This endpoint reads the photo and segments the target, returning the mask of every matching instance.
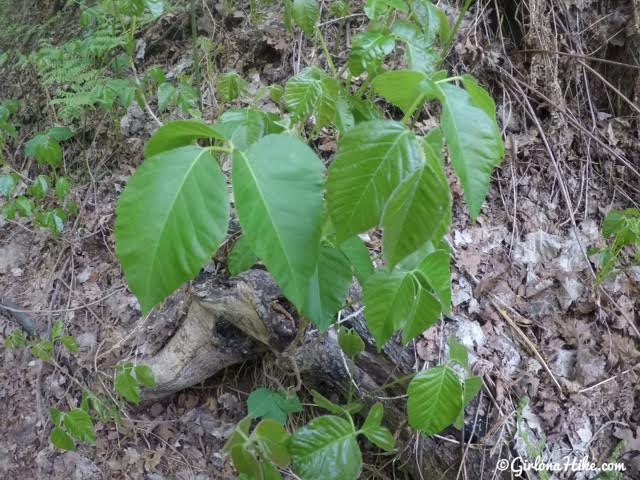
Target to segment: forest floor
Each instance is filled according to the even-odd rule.
[[[495,462],[516,457],[560,461],[567,456],[602,463],[610,460],[625,462],[627,478],[640,478],[640,335],[640,268],[614,277],[596,289],[597,260],[586,255],[590,248],[605,245],[600,231],[603,218],[609,210],[638,206],[640,157],[639,83],[637,49],[637,4],[620,1],[574,0],[561,8],[542,0],[526,0],[515,12],[501,6],[510,2],[478,2],[467,15],[448,63],[456,73],[471,72],[494,93],[507,148],[505,161],[495,174],[485,207],[475,224],[466,215],[460,189],[454,178],[454,218],[449,237],[453,250],[453,315],[410,346],[416,366],[440,360],[447,335],[453,334],[470,349],[472,370],[486,381],[482,394],[465,412],[474,433],[470,447],[484,452],[486,478],[503,478]],[[90,385],[111,380],[115,364],[155,352],[177,328],[170,316],[142,317],[136,299],[128,290],[113,248],[114,207],[127,179],[142,161],[143,144],[156,126],[146,113],[134,105],[119,122],[100,112],[90,119],[83,145],[75,140],[65,150],[65,168],[76,181],[72,194],[80,212],[57,238],[27,220],[0,220],[0,294],[29,312],[43,332],[60,319],[81,347],[78,354],[58,352],[56,368],[33,357],[27,350],[0,348],[0,479],[37,478],[227,479],[236,475],[221,447],[237,421],[246,414],[246,399],[251,389],[270,382],[258,363],[248,363],[144,409],[131,409],[121,424],[98,424],[96,446],[80,446],[76,452],[62,453],[51,446],[49,407],[67,409],[78,405],[80,393],[70,376]],[[269,12],[254,25],[242,8],[225,16],[207,1],[199,22],[199,32],[223,47],[216,64],[222,71],[235,70],[250,82],[250,91],[279,82],[320,58],[311,43],[287,32],[276,14]],[[191,69],[191,44],[187,12],[171,11],[138,36],[139,71],[158,65],[169,73]],[[26,176],[34,176],[35,166],[23,156],[24,141],[47,125],[52,110],[35,74],[19,78],[5,65],[0,67],[0,99],[16,98],[30,105],[17,139],[5,149],[9,164]],[[346,52],[350,36],[365,20],[355,15],[340,36],[330,24],[333,51]],[[373,458],[363,478],[402,478],[396,465],[379,468],[383,461]],[[218,113],[213,88],[204,76],[204,119],[213,120]],[[19,325],[0,309],[0,338],[5,338]],[[459,435],[453,430],[444,432],[439,441],[460,445],[460,466],[465,462]],[[593,472],[560,472],[546,478],[595,478]],[[318,148],[330,157],[336,145],[320,137]],[[574,57],[523,50],[578,51]],[[589,57],[605,58],[631,67],[591,61]],[[379,238],[372,233],[367,246],[379,250]],[[501,17],[510,28],[497,29],[496,6]],[[18,46],[0,43],[0,53]],[[222,257],[209,266],[221,269]],[[620,96],[599,78],[615,85]],[[545,478],[531,471],[526,478]],[[626,105],[622,93],[636,106]]]

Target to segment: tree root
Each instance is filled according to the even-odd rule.
[[[355,392],[368,407],[377,401],[383,401],[385,408],[385,420],[398,437],[400,443],[409,444],[413,433],[407,428],[404,407],[398,408],[398,396],[405,392],[401,389],[386,389],[382,398],[379,386],[392,380],[391,372],[398,371],[399,376],[407,371],[406,365],[399,370],[398,363],[403,361],[400,349],[393,350],[386,355],[376,353],[372,347],[359,356],[355,364],[344,356],[338,344],[336,333],[331,330],[325,335],[316,331],[306,332],[298,346],[292,343],[297,334],[293,319],[284,309],[271,307],[282,295],[266,271],[252,270],[222,285],[210,279],[198,284],[182,324],[172,338],[156,355],[142,360],[154,372],[157,387],[142,390],[141,401],[145,405],[199,383],[232,365],[244,362],[262,353],[270,352],[280,359],[289,359],[298,377],[304,379],[304,384],[325,392],[335,392],[344,397],[349,391]],[[456,478],[461,448],[433,439],[422,439],[416,457],[420,456],[420,462],[409,462],[407,466],[415,478]],[[467,474],[479,479],[480,463],[472,460],[473,452],[467,455]],[[364,329],[363,318],[355,316],[352,325],[359,331]]]

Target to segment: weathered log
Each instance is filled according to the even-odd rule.
[[[410,358],[402,348],[390,346],[387,354],[378,354],[366,329],[362,316],[354,316],[350,323],[363,335],[369,346],[354,364],[341,353],[335,330],[322,334],[316,330],[310,330],[293,346],[297,331],[292,318],[281,306],[274,308],[274,302],[282,300],[280,292],[268,273],[262,270],[254,269],[230,280],[205,279],[195,284],[193,296],[181,325],[169,342],[155,355],[143,360],[153,371],[157,384],[155,388],[142,390],[142,403],[147,404],[199,383],[232,365],[241,363],[261,354],[268,353],[275,355],[281,365],[304,379],[304,383],[326,393],[337,393],[343,397],[350,389],[357,391],[364,403],[369,405],[381,400],[385,406],[385,418],[390,428],[397,433],[401,443],[410,441],[412,433],[407,427],[403,401],[382,398],[378,387],[407,372],[410,367]],[[426,478],[455,478],[458,470],[461,448],[433,439],[423,439],[417,457],[421,458],[419,467],[414,461],[409,463],[413,478],[419,478],[418,467]],[[473,478],[479,478],[480,463],[471,461],[468,454],[468,474]],[[386,389],[382,395],[392,397],[403,393],[401,389]]]

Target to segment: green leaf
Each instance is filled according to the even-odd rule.
[[[158,98],[158,109],[162,112],[166,110],[171,106],[175,105],[177,101],[179,92],[171,82],[166,82],[161,84],[158,88],[157,94]]]
[[[277,115],[252,108],[245,108],[228,110],[219,118],[221,123],[215,126],[236,149],[244,150],[268,134],[279,133],[284,129],[276,123],[281,118]]]
[[[238,241],[236,241],[228,257],[228,265],[229,271],[232,276],[236,276],[252,267],[259,260],[253,252],[251,248],[250,241],[243,235]]]
[[[315,26],[320,17],[320,10],[316,0],[293,0],[292,16],[295,22],[304,32],[309,37],[313,37],[315,30]]]
[[[373,73],[378,70],[387,55],[391,53],[395,47],[395,40],[391,35],[381,32],[364,31],[357,34],[353,41],[352,47],[349,55],[348,62],[349,69],[354,76],[358,76],[365,72]]]
[[[196,120],[178,120],[166,124],[160,127],[149,140],[145,149],[145,157],[152,157],[158,154],[166,151],[193,144],[197,139],[210,139],[223,141],[226,139],[215,126],[211,126]]]
[[[33,202],[25,196],[21,196],[15,199],[15,206],[16,210],[20,216],[27,218],[31,217],[33,213],[33,207],[34,209]]]
[[[79,348],[79,347],[76,340],[73,336],[64,336],[60,339],[62,344],[70,353],[74,353],[78,352]]]
[[[129,402],[137,405],[140,401],[140,389],[139,384],[130,372],[130,370],[123,369],[116,375],[115,384],[115,389],[120,396]]]
[[[341,327],[338,332],[338,342],[341,349],[349,358],[353,358],[364,351],[365,347],[364,342],[355,330],[343,328]]]
[[[487,192],[493,170],[502,161],[504,154],[504,147],[501,137],[501,132],[495,119],[495,104],[486,91],[477,85],[471,77],[465,76],[463,82],[467,91],[450,83],[438,84],[439,98],[443,106],[442,127],[454,169],[462,184],[470,215],[475,220],[479,213]]]
[[[424,33],[427,44],[432,45],[438,35],[441,44],[446,44],[451,34],[451,28],[447,16],[442,10],[432,3],[432,0],[418,0],[413,2],[412,6],[413,12]]]
[[[450,254],[447,246],[446,250],[442,249],[431,251],[422,261],[418,267],[421,275],[433,290],[440,303],[441,308],[443,312],[449,313],[451,309],[451,283],[450,260]]]
[[[400,270],[395,270],[390,273],[384,270],[380,270],[371,276],[363,288],[363,294],[368,327],[375,339],[379,350],[406,321],[410,316],[413,309],[415,294],[415,283],[410,275]]]
[[[364,9],[365,12],[368,17],[373,20],[378,18],[385,13],[390,8],[406,13],[410,11],[404,0],[367,0]]]
[[[458,342],[454,337],[450,337],[448,341],[449,351],[449,357],[451,361],[457,363],[464,368],[468,368],[468,352],[465,346]]]
[[[378,224],[387,201],[398,184],[424,163],[424,153],[412,132],[400,123],[393,121],[377,120],[359,124],[344,135],[339,144],[335,159],[330,167],[327,182],[327,200],[330,215],[336,230],[337,240],[341,242]]]
[[[223,74],[218,78],[217,89],[220,100],[224,103],[229,103],[244,95],[248,84],[242,77],[235,72],[228,72]]]
[[[406,344],[432,326],[440,319],[441,313],[440,303],[432,293],[422,288],[416,287],[415,294],[412,305],[412,310],[402,327],[402,333],[403,343]]]
[[[57,340],[61,338],[64,331],[64,324],[62,320],[57,320],[53,325],[51,329],[50,338],[53,341]]]
[[[18,182],[15,175],[7,174],[4,175],[0,175],[0,196],[7,198],[12,194],[16,187]]]
[[[391,268],[403,259],[417,250],[427,241],[435,239],[442,231],[448,227],[449,213],[451,206],[451,198],[448,184],[440,165],[434,162],[424,164],[407,178],[402,183],[393,193],[389,199],[382,216],[383,236],[383,253],[386,261]]]
[[[356,440],[356,433],[349,421],[336,416],[323,416],[313,420],[308,424],[300,429],[292,436],[289,448],[294,472],[304,479],[343,480],[359,478],[362,468],[362,456]]]
[[[49,189],[49,180],[48,176],[44,175],[38,175],[35,180],[33,184],[28,189],[28,193],[33,197],[37,199],[43,199],[46,195]]]
[[[408,391],[408,400],[407,404],[409,425],[414,428],[429,436],[439,433],[453,423],[456,419],[463,406],[463,391],[462,386],[454,370],[447,366],[438,366],[418,373],[409,384]]]
[[[321,331],[326,331],[333,321],[338,311],[344,304],[352,279],[351,267],[347,258],[340,250],[329,246],[321,246],[315,271],[312,277],[311,282],[303,312],[316,326]]]
[[[425,100],[428,95],[434,92],[433,84],[424,73],[418,71],[408,70],[396,70],[382,73],[374,78],[372,85],[374,91],[388,102],[400,108],[405,114],[415,111]]]
[[[223,448],[225,452],[229,453],[234,447],[245,444],[246,440],[249,436],[249,430],[252,423],[253,417],[248,416],[238,422],[233,432],[229,437],[226,442]]]
[[[79,441],[92,444],[95,443],[95,436],[93,430],[93,423],[88,413],[80,408],[76,408],[64,414],[63,421],[64,426],[68,434],[73,438]]]
[[[257,460],[251,452],[246,449],[245,445],[238,445],[233,447],[230,451],[234,466],[235,466],[239,473],[244,474],[250,479],[260,479],[260,466]]]
[[[67,177],[62,176],[57,178],[55,186],[55,191],[56,197],[59,201],[63,201],[68,195],[71,189],[72,184],[71,180]]]
[[[378,401],[371,409],[360,431],[365,435],[368,440],[380,448],[386,451],[393,451],[395,442],[393,436],[389,430],[381,425],[384,411],[382,404]]]
[[[52,127],[47,130],[47,135],[57,141],[62,142],[68,140],[73,137],[73,132],[67,127]]]
[[[392,30],[395,36],[406,44],[405,52],[409,69],[431,74],[437,70],[442,60],[439,53],[433,48],[432,44],[416,24],[402,20],[394,22]]]
[[[284,95],[284,103],[288,110],[295,114],[296,121],[306,120],[313,115],[316,120],[316,129],[320,129],[335,121],[339,91],[338,83],[317,67],[310,67],[290,79],[285,86]]]
[[[285,424],[289,414],[303,411],[298,397],[295,395],[289,398],[280,392],[275,392],[265,388],[258,388],[252,392],[247,401],[248,412],[251,417],[259,418],[271,419],[281,424]]]
[[[26,156],[35,157],[39,166],[47,164],[55,168],[61,165],[62,157],[62,150],[59,143],[54,139],[45,134],[38,134],[25,145],[25,152]]]
[[[342,136],[355,126],[355,119],[350,106],[349,102],[343,95],[339,95],[336,104],[336,115],[335,122],[338,129]]]
[[[75,444],[72,438],[63,430],[59,427],[56,427],[52,430],[50,438],[51,442],[55,447],[63,450],[70,451],[75,450]]]
[[[454,424],[455,427],[460,430],[464,425],[464,412],[465,408],[473,399],[479,393],[482,388],[483,384],[481,377],[474,376],[466,379],[463,386],[463,406]]]
[[[143,385],[147,387],[152,388],[156,386],[156,381],[153,372],[149,366],[145,365],[136,365],[134,368],[135,376],[138,382]]]
[[[187,146],[161,153],[147,159],[132,177],[118,202],[115,227],[116,251],[121,263],[130,288],[139,300],[144,314],[188,280],[194,277],[213,255],[225,236],[229,219],[229,208],[226,181],[211,151],[195,146]]]
[[[280,423],[269,419],[264,419],[256,427],[252,435],[256,439],[258,440],[267,459],[282,468],[286,467],[290,463],[290,458],[287,449],[287,443],[289,439],[289,435]]]
[[[317,265],[319,250],[320,229],[323,216],[323,164],[313,151],[299,140],[284,134],[266,136],[248,148],[246,152],[235,151],[233,157],[233,168],[232,179],[238,216],[242,229],[254,252],[265,264],[286,296],[301,310],[305,303],[311,280]]]
[[[55,408],[51,407],[49,410],[51,416],[53,421],[53,424],[58,427],[62,427],[62,412],[59,410]]]
[[[32,355],[46,362],[50,361],[53,357],[54,350],[54,346],[52,342],[43,340],[35,343],[31,346],[31,351]]]
[[[356,235],[342,243],[339,247],[348,259],[352,266],[356,277],[361,285],[364,285],[369,276],[373,274],[375,270],[367,248],[363,240]]]

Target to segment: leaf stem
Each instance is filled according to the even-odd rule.
[[[408,110],[402,120],[403,124],[408,124],[410,121],[413,115],[420,105],[424,102],[425,96],[424,92],[418,96]]]
[[[220,152],[229,154],[233,154],[234,150],[234,148],[218,146],[208,146],[210,147],[205,147],[209,150],[215,152]]]
[[[336,69],[330,54],[327,44],[323,35],[321,31],[317,25],[315,28],[316,34],[322,46],[323,52],[333,76],[338,81],[338,73]]]

